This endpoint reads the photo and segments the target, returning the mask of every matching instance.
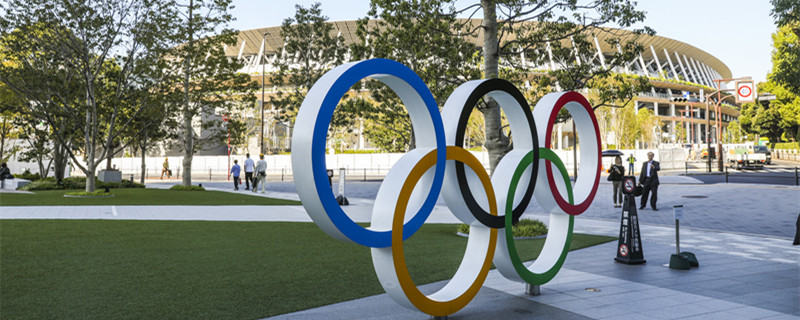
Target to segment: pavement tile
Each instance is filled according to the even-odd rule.
[[[697,304],[684,304],[680,305],[672,306],[652,310],[653,316],[659,319],[682,319],[690,317],[704,314],[709,313],[706,309],[701,306]]]

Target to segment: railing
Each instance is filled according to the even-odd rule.
[[[774,159],[778,159],[787,161],[800,162],[800,154],[793,152],[784,151],[780,150],[771,150]]]
[[[795,179],[795,186],[800,186],[800,168],[795,166],[794,174],[793,176],[789,175],[769,175],[749,174],[745,174],[731,175],[734,177],[741,178],[739,177],[756,178],[769,178],[776,179],[774,178],[782,179],[780,178]],[[725,167],[725,182],[729,184],[729,179],[731,176],[728,171],[728,167]]]

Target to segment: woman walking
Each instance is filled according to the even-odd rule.
[[[612,181],[613,194],[614,208],[621,207],[623,203],[622,196],[622,178],[625,174],[625,169],[622,163],[622,160],[620,156],[616,156],[614,161],[614,165],[609,169],[608,181]]]

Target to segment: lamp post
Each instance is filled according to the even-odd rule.
[[[721,152],[722,145],[720,140],[721,132],[721,123],[720,119],[721,111],[721,104],[724,99],[736,96],[730,95],[722,96],[722,91],[735,91],[735,89],[721,89],[722,82],[727,82],[741,80],[745,79],[749,79],[749,77],[741,77],[743,78],[721,79],[712,79],[717,85],[718,90],[715,91],[705,96],[705,101],[707,112],[709,108],[708,101],[712,96],[716,95],[716,99],[714,102],[714,106],[716,115],[715,119],[717,124],[716,127],[717,139],[719,152]],[[722,153],[718,157],[718,167],[720,171],[723,171],[723,164]],[[709,161],[709,171],[711,164],[709,159]]]
[[[265,66],[264,59],[265,61],[266,43],[266,36],[269,35],[269,32],[265,32],[262,36],[262,51],[260,55],[261,58],[259,62],[262,64],[262,83],[261,102],[260,107],[261,117],[259,137],[260,154],[264,154],[264,119],[265,97]]]

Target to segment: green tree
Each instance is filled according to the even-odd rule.
[[[800,37],[800,24],[797,23],[800,21],[800,2],[793,0],[771,0],[773,7],[771,14],[775,19],[777,24],[779,27],[783,26],[792,25],[792,30],[796,36]]]
[[[129,104],[130,90],[151,86],[161,78],[157,75],[163,70],[152,63],[162,57],[169,45],[163,40],[163,35],[171,31],[165,14],[171,10],[170,3],[150,0],[112,1],[86,0],[68,0],[57,2],[42,0],[9,0],[2,5],[3,15],[0,19],[0,27],[3,31],[2,47],[4,59],[13,59],[13,66],[7,64],[0,67],[0,80],[27,102],[24,111],[48,122],[60,146],[74,146],[65,149],[75,165],[86,175],[86,192],[95,190],[95,170],[104,159],[122,148],[118,143],[121,134],[141,106]],[[82,137],[78,142],[72,139],[77,133]]]
[[[606,41],[613,46],[619,45],[620,50],[601,66],[591,63],[594,43],[592,35],[610,25],[629,27],[644,19],[644,13],[635,9],[633,0],[559,1],[542,0],[531,2],[484,0],[457,10],[455,1],[435,0],[406,1],[394,0],[372,0],[369,17],[382,19],[371,29],[369,43],[374,49],[368,52],[376,57],[391,58],[409,65],[433,88],[439,88],[443,82],[447,84],[441,93],[433,92],[438,102],[457,85],[468,79],[504,77],[519,85],[533,74],[532,66],[541,65],[550,58],[549,51],[562,68],[550,72],[547,79],[563,89],[604,88],[598,84],[612,75],[613,70],[636,57],[643,47],[636,44],[636,36],[623,40],[619,37],[608,37]],[[485,146],[489,152],[490,166],[492,170],[508,149],[510,140],[505,132],[499,105],[487,96],[478,107],[485,119]],[[597,105],[613,104],[622,105],[642,80],[620,87],[599,90]],[[459,15],[476,16],[480,11],[484,16],[479,26],[473,20],[455,19]],[[426,79],[428,72],[441,72],[445,77],[434,77],[437,81]],[[482,40],[483,46],[477,51],[471,43],[472,39]],[[515,58],[522,55],[530,55],[529,64]],[[634,35],[653,32],[648,28],[634,31]],[[587,53],[579,59],[585,63],[577,63],[576,52]],[[409,53],[407,59],[396,51]],[[433,66],[440,62],[444,63],[440,69]],[[383,43],[387,44],[385,50],[381,49]],[[482,69],[475,71],[473,65]]]
[[[739,123],[740,122],[736,120],[732,120],[734,121],[729,122],[727,127],[726,134],[726,142],[731,143],[741,143],[743,138],[743,131]]]
[[[229,115],[240,109],[252,106],[255,100],[253,93],[257,86],[248,75],[238,72],[242,67],[241,63],[226,56],[224,50],[225,45],[236,45],[238,33],[226,26],[233,18],[229,12],[232,8],[231,0],[190,0],[186,1],[174,1],[169,13],[171,30],[167,35],[172,42],[181,44],[171,49],[167,58],[167,69],[177,73],[172,93],[180,98],[172,98],[180,115],[180,147],[184,151],[182,185],[190,186],[193,155],[204,146],[223,144],[228,130],[222,125],[221,114]],[[228,125],[235,130],[244,126]],[[194,122],[199,122],[199,131],[194,126]],[[233,118],[229,121],[239,121]]]
[[[449,1],[439,0],[411,1],[387,0],[373,0],[366,18],[359,19],[357,32],[361,41],[351,47],[355,59],[384,58],[397,61],[407,66],[417,73],[430,89],[439,106],[443,106],[447,98],[454,89],[465,81],[480,78],[478,49],[469,37],[459,35],[459,20]],[[372,103],[360,112],[368,123],[368,136],[371,142],[377,144],[382,150],[395,152],[406,151],[415,147],[413,133],[409,116],[402,102],[397,95],[386,86],[377,81],[367,81]]]
[[[308,91],[320,77],[332,68],[337,66],[345,61],[344,38],[340,35],[333,35],[333,26],[326,22],[329,18],[321,14],[320,3],[314,3],[308,9],[297,4],[294,17],[287,18],[282,22],[280,38],[286,40],[281,52],[273,63],[278,70],[272,75],[272,84],[279,89],[269,102],[279,111],[275,120],[290,128],[292,127],[298,110]],[[354,117],[343,110],[341,105],[334,114],[334,118],[331,125],[332,130],[350,127],[354,124]]]
[[[800,27],[800,20],[793,23],[780,26],[776,32],[772,35],[773,43],[772,59],[773,67],[768,77],[769,81],[786,87],[796,93],[800,91],[800,68],[797,67],[800,65],[800,35],[792,30],[796,28]]]

